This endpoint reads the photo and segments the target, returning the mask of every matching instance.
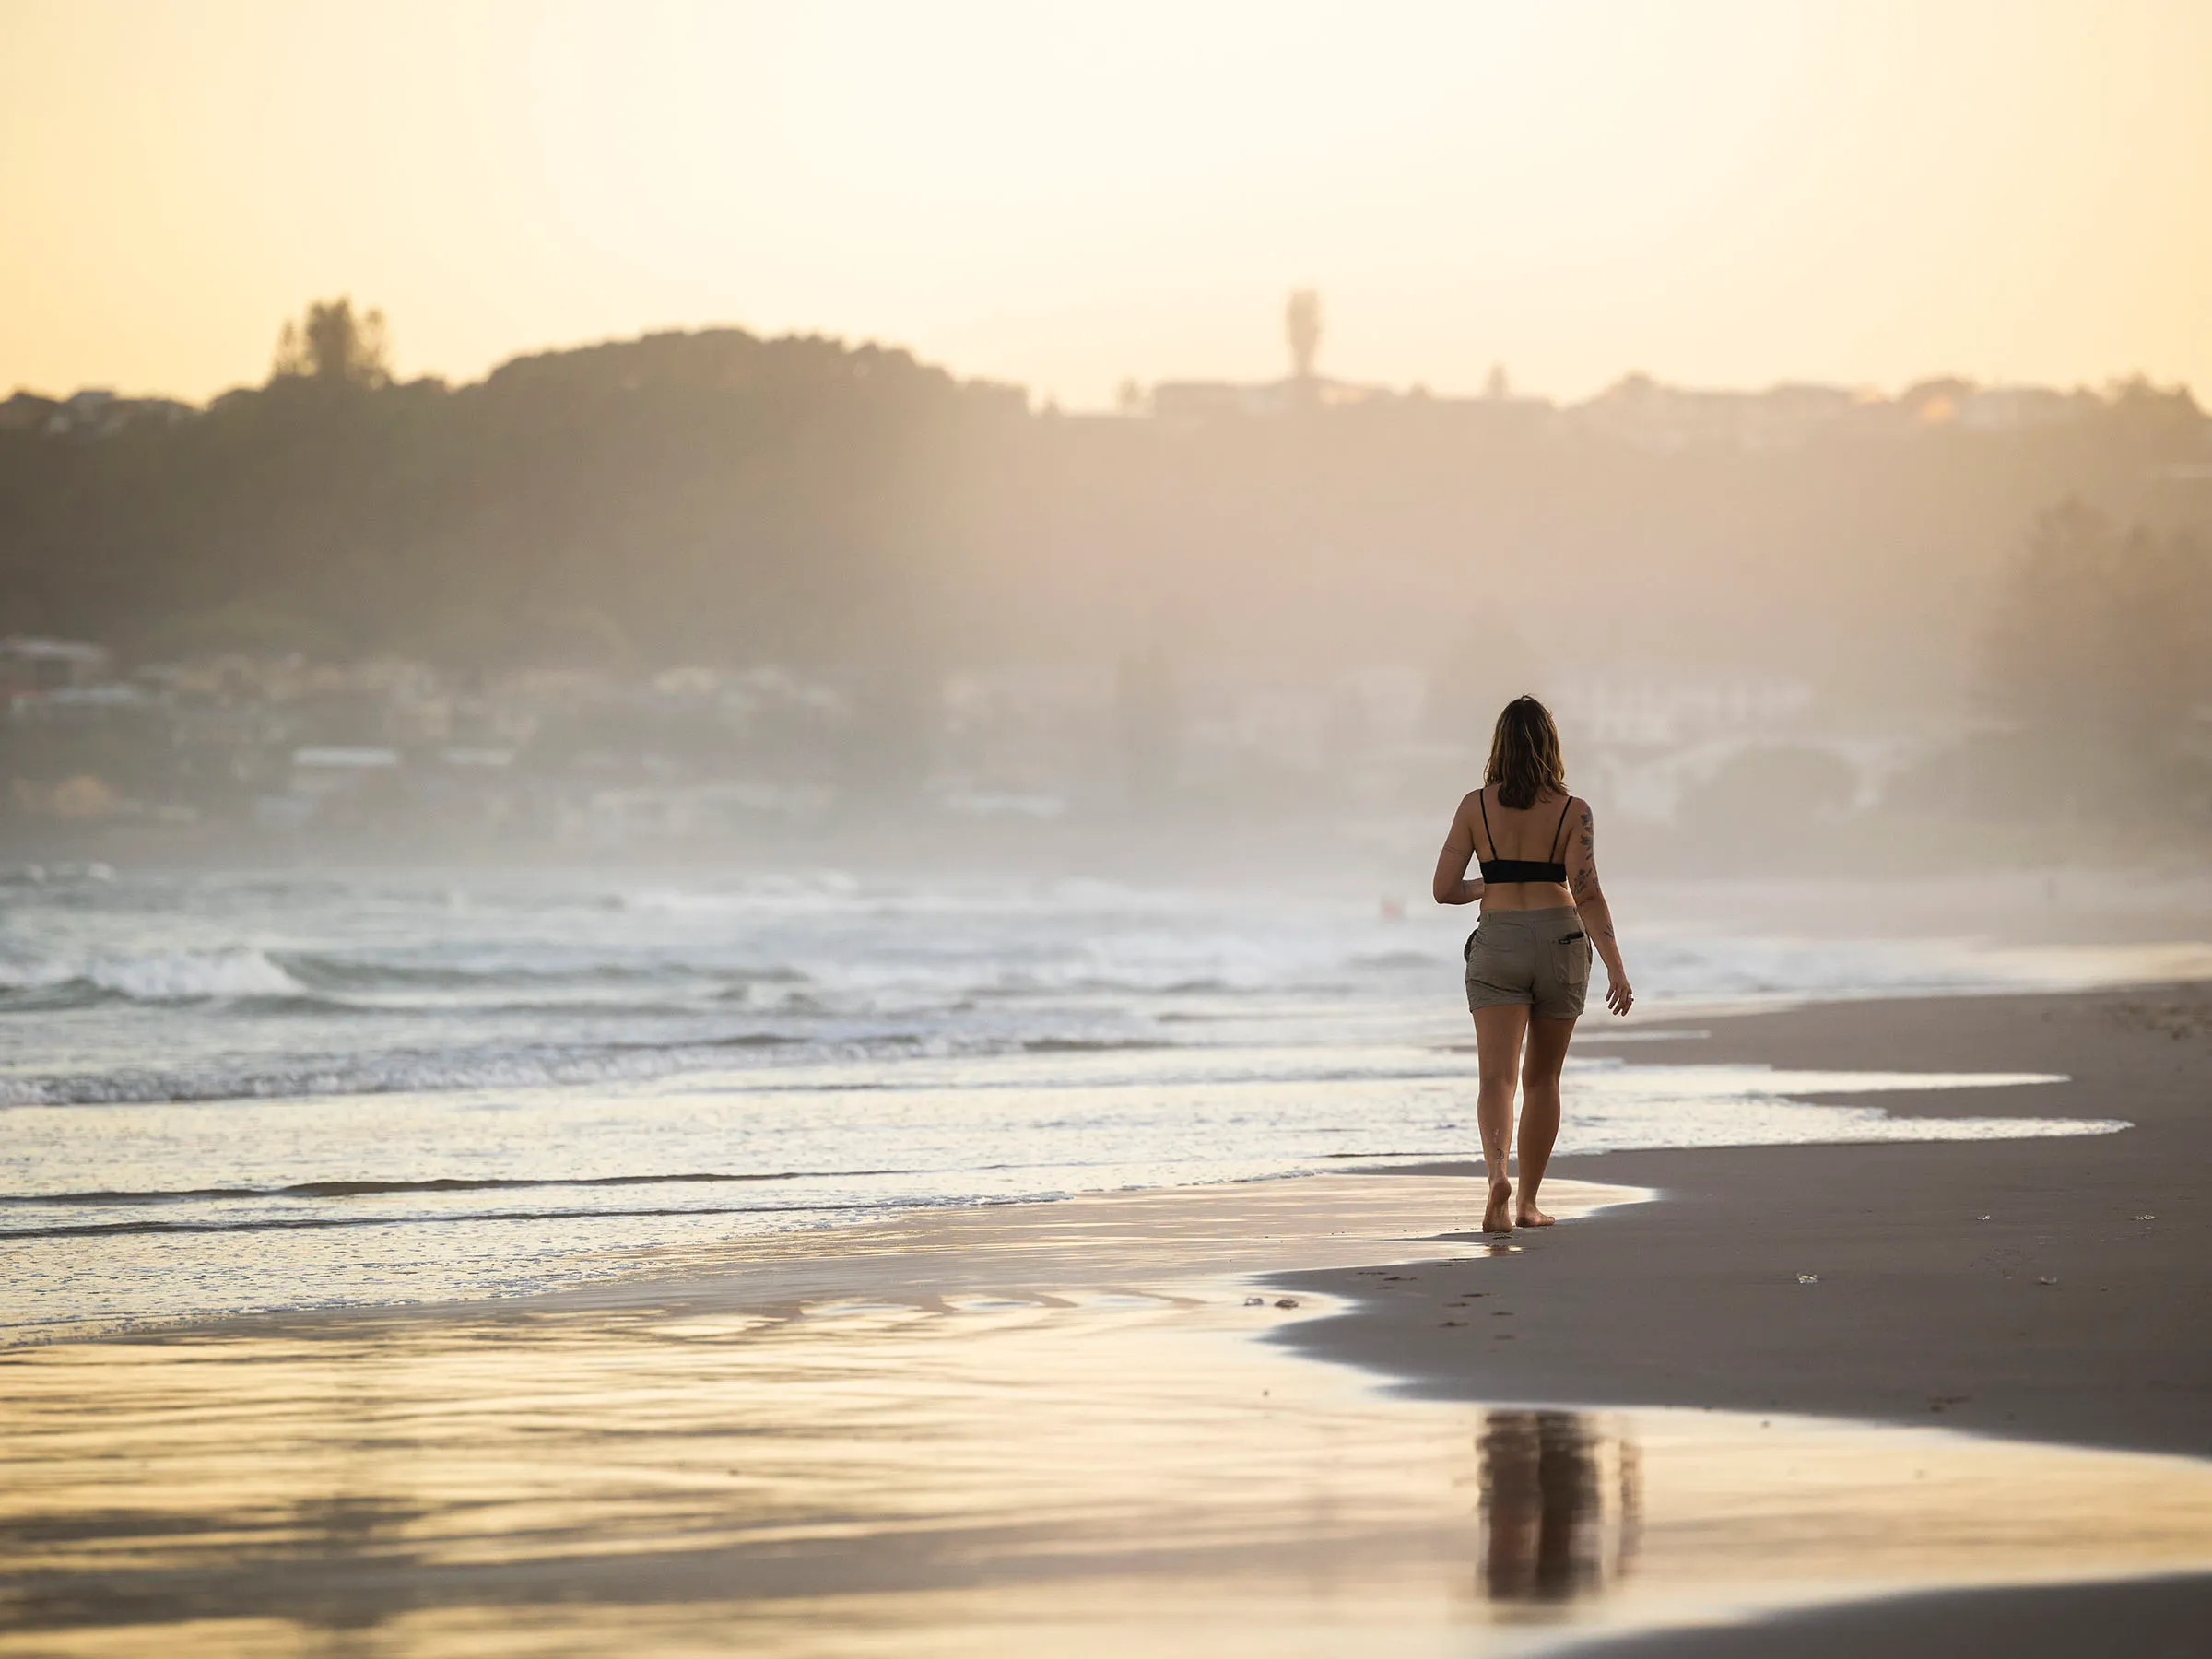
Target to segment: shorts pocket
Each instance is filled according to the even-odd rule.
[[[1557,943],[1559,976],[1563,983],[1570,987],[1579,989],[1586,987],[1590,977],[1592,963],[1592,948],[1586,935],[1579,932],[1565,936]]]

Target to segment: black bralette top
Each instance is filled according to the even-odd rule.
[[[1516,859],[1492,859],[1480,862],[1478,866],[1484,884],[1514,883],[1551,883],[1564,885],[1568,878],[1564,860],[1545,862]],[[1571,794],[1562,806],[1560,817],[1550,843],[1553,850],[1558,851],[1567,814],[1572,801]],[[1482,812],[1485,838],[1490,840],[1494,852],[1497,844],[1488,824],[1487,814],[1487,794],[1478,792],[1478,804]]]

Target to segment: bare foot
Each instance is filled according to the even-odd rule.
[[[1512,1192],[1510,1181],[1497,1180],[1490,1183],[1488,1200],[1481,1230],[1487,1234],[1503,1234],[1512,1232],[1512,1225],[1510,1217]]]
[[[1554,1224],[1554,1218],[1531,1203],[1524,1203],[1519,1206],[1516,1218],[1516,1226],[1534,1228],[1547,1227]]]

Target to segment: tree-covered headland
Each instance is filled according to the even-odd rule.
[[[897,349],[715,328],[527,355],[467,385],[393,377],[381,316],[322,302],[284,331],[270,378],[199,407],[17,397],[0,407],[0,633],[94,640],[129,667],[223,655],[336,663],[388,656],[461,677],[559,667],[634,677],[683,667],[870,676],[893,702],[926,701],[961,665],[1145,665],[1163,683],[1227,665],[1312,683],[1376,665],[1411,665],[1427,687],[1430,732],[1521,686],[1735,675],[1807,685],[1823,709],[1949,722],[2025,780],[1975,787],[2026,795],[2062,752],[2136,755],[2135,773],[2181,776],[2205,744],[2212,659],[2212,428],[2187,393],[2135,382],[2073,393],[1931,381],[1891,397],[1811,385],[1738,394],[1684,392],[1635,376],[1574,406],[1492,393],[1461,400],[1319,380],[1307,359],[1280,383],[1135,388],[1115,415],[1065,415],[1006,385],[962,380]],[[1949,801],[1958,771],[1905,786]],[[1130,707],[1171,706],[1135,684]]]

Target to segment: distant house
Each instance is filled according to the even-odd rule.
[[[392,786],[401,775],[403,760],[398,750],[378,746],[312,746],[296,748],[290,756],[289,788],[282,794],[264,794],[255,803],[255,819],[262,829],[289,833],[358,807],[362,800]]]
[[[85,688],[107,680],[112,658],[105,648],[87,642],[26,636],[10,636],[0,640],[0,696],[10,700],[61,690]]]
[[[2101,406],[2094,394],[2083,392],[2065,393],[2041,386],[2009,385],[1978,388],[1959,403],[1956,417],[1959,425],[1971,430],[2009,431],[2051,426],[2083,418],[2099,411]]]
[[[1399,394],[1384,387],[1343,382],[1318,376],[1293,377],[1261,383],[1216,381],[1163,382],[1152,387],[1148,401],[1153,418],[1171,426],[1194,426],[1226,419],[1276,418],[1318,408],[1335,408],[1398,400]]]
[[[1845,387],[1807,383],[1784,383],[1759,392],[1705,391],[1665,385],[1641,373],[1632,373],[1568,413],[1571,426],[1653,453],[1673,453],[1694,447],[1730,447],[1751,451],[1797,448],[1826,433],[1854,428],[1889,412],[1891,406],[1877,397]]]
[[[43,430],[63,408],[59,401],[24,391],[18,391],[0,404],[0,429]]]
[[[351,788],[365,777],[395,772],[402,765],[400,753],[391,747],[365,746],[320,746],[297,748],[291,756],[294,791],[305,794],[321,794]]]
[[[52,434],[100,438],[110,436],[131,423],[152,419],[172,424],[198,414],[192,405],[166,397],[124,398],[105,388],[82,390],[62,400],[19,391],[0,404],[0,429],[22,429]]]

